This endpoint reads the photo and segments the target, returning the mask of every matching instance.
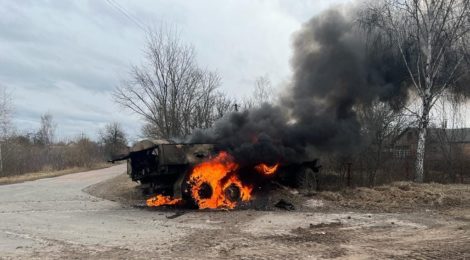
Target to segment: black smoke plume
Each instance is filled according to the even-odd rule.
[[[318,152],[332,152],[340,154],[351,154],[362,144],[361,127],[354,109],[359,105],[367,105],[376,99],[393,104],[398,100],[406,99],[407,84],[403,84],[407,74],[399,57],[385,44],[370,40],[359,27],[357,12],[352,8],[339,7],[325,12],[313,18],[303,26],[301,30],[295,34],[293,43],[294,53],[292,60],[293,76],[290,84],[276,105],[263,104],[260,108],[242,112],[235,112],[218,121],[212,129],[196,131],[190,138],[190,142],[216,143],[229,150],[242,165],[263,162],[279,162],[286,163],[310,160],[318,156]]]

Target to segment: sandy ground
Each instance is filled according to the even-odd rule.
[[[470,258],[470,207],[465,199],[439,205],[432,203],[405,210],[379,210],[384,199],[372,200],[373,207],[362,207],[355,209],[355,200],[350,198],[347,193],[334,195],[326,193],[304,199],[297,211],[258,211],[254,210],[216,211],[203,211],[168,209],[149,209],[138,206],[141,200],[133,184],[122,175],[125,165],[120,165],[111,168],[16,184],[0,186],[0,259],[32,259],[36,258],[59,259],[69,258],[76,259],[287,259],[464,259]],[[457,194],[468,195],[468,186],[458,186]],[[448,197],[444,190],[440,191],[444,197]]]

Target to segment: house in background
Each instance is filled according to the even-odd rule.
[[[451,129],[437,128],[429,128],[426,143],[426,157],[431,158],[442,159],[446,153],[454,152],[458,152],[462,155],[470,159],[470,128]],[[395,159],[411,159],[416,157],[416,153],[418,138],[418,128],[407,128],[391,142],[389,151]]]
[[[468,170],[470,167],[470,128],[451,129],[441,128],[429,128],[426,140],[425,155],[425,175],[426,181],[433,181],[442,183],[457,182],[466,183],[470,176]],[[389,144],[388,155],[395,170],[394,175],[402,175],[405,180],[409,180],[413,178],[418,138],[418,128],[407,128],[393,140]]]

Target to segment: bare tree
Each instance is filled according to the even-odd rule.
[[[6,87],[0,87],[0,174],[4,175],[3,174],[4,163],[3,152],[3,147],[6,141],[12,130],[12,125],[11,120],[13,108],[12,107],[12,101],[10,93]]]
[[[217,89],[221,81],[220,76],[216,73],[201,69],[197,64],[195,58],[195,52],[193,47],[182,42],[176,33],[166,30],[149,32],[146,51],[146,63],[141,66],[133,66],[131,74],[132,79],[126,82],[115,90],[114,97],[116,102],[136,113],[142,117],[146,123],[143,130],[144,134],[159,138],[175,138],[187,135],[195,128],[204,128],[212,125],[215,111],[214,104],[217,97]]]
[[[44,113],[41,117],[40,127],[35,137],[35,143],[42,145],[49,146],[53,144],[55,135],[55,131],[57,126],[53,119],[53,118],[52,114],[48,113]]]
[[[188,131],[184,134],[189,134],[189,130],[196,128],[207,128],[211,127],[214,121],[214,116],[216,101],[216,92],[217,88],[220,84],[220,76],[214,73],[207,73],[201,77],[201,86],[200,93],[196,93],[195,100],[194,104],[190,105],[190,101],[185,107],[185,121],[188,125],[184,127]]]
[[[415,175],[415,181],[420,182],[424,181],[424,158],[427,130],[430,120],[430,112],[436,102],[445,90],[458,83],[459,79],[468,71],[464,66],[469,53],[467,42],[469,38],[470,24],[470,0],[382,0],[369,6],[364,21],[373,28],[377,28],[379,32],[390,40],[398,48],[415,90],[420,98],[421,109],[417,112],[418,120],[418,142],[416,154]]]
[[[112,159],[113,157],[125,152],[127,148],[128,141],[127,140],[126,135],[120,124],[116,122],[112,122],[105,125],[105,126],[99,133],[100,137],[100,141],[104,148],[105,155],[107,156],[107,159]]]
[[[11,122],[13,110],[12,103],[12,98],[10,93],[7,88],[3,87],[0,87],[0,137],[2,140],[8,136],[11,133],[12,129],[12,120]]]
[[[224,94],[222,93],[218,93],[215,98],[215,115],[214,120],[217,120],[221,118],[228,113],[234,111],[235,102]]]
[[[373,104],[360,106],[356,108],[357,114],[362,126],[362,134],[367,142],[365,150],[360,156],[365,158],[366,169],[368,174],[369,187],[375,185],[377,173],[384,162],[384,154],[386,151],[387,146],[393,138],[399,134],[407,127],[407,123],[401,111],[394,109],[387,103],[376,101]]]
[[[457,173],[466,159],[461,142],[469,138],[468,133],[464,127],[465,125],[465,119],[466,113],[465,109],[467,104],[463,100],[464,96],[460,95],[451,94],[447,91],[439,100],[438,106],[436,108],[438,114],[441,118],[441,128],[435,129],[433,138],[437,145],[445,165],[445,169],[449,174],[451,181],[456,182],[457,180]],[[462,176],[462,171],[460,171],[460,175]]]
[[[260,106],[264,103],[273,103],[274,101],[274,90],[271,84],[271,82],[267,76],[260,76],[255,79],[255,83],[252,95],[251,97],[244,98],[243,103],[243,108],[245,109],[249,109]]]
[[[271,82],[267,76],[261,76],[256,79],[255,83],[255,87],[253,95],[256,102],[257,103],[272,103],[274,98],[274,90],[271,84]]]

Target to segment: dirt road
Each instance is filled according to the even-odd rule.
[[[195,211],[151,210],[132,207],[94,197],[82,191],[87,187],[118,175],[125,170],[123,165],[106,169],[11,185],[0,186],[0,258],[90,259],[126,259],[130,258],[151,259],[308,259],[328,258],[349,259],[410,258],[425,259],[461,259],[470,258],[470,208],[449,209],[444,212],[429,210],[407,213],[371,213],[360,211],[322,209],[323,201],[309,200],[310,210],[299,212],[245,210],[241,211]]]

